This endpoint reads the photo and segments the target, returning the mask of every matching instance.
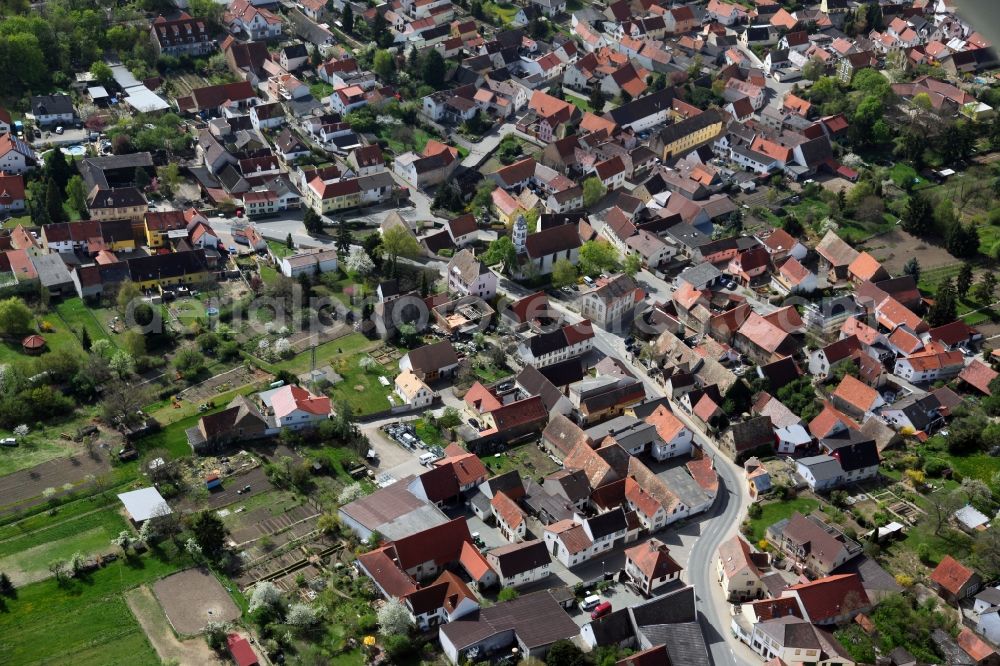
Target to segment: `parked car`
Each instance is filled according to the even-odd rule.
[[[585,611],[591,611],[597,607],[601,602],[600,597],[596,595],[589,595],[583,599],[580,603],[580,608]]]
[[[0,446],[13,447],[18,446],[16,438],[11,437],[0,439]]]
[[[592,620],[597,619],[604,616],[608,614],[612,611],[612,605],[610,601],[604,601],[594,608],[591,614]]]

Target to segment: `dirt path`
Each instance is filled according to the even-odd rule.
[[[175,636],[163,612],[149,587],[144,585],[126,593],[126,601],[162,661],[175,660],[179,664],[219,665],[224,664],[201,638],[181,640]]]

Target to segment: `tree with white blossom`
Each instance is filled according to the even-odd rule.
[[[403,602],[396,598],[391,598],[377,611],[377,619],[381,635],[386,636],[401,635],[403,636],[408,635],[413,625],[413,618]]]
[[[374,269],[374,263],[365,250],[359,246],[353,246],[345,262],[345,266],[348,272],[363,276],[371,273]]]

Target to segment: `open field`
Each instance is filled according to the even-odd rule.
[[[176,637],[161,607],[147,585],[143,585],[126,593],[126,602],[162,661],[174,660],[180,664],[196,664],[210,666],[223,664],[214,651],[200,638],[181,640]]]
[[[50,562],[68,559],[78,552],[86,556],[113,552],[117,549],[109,542],[127,525],[116,506],[111,505],[77,516],[69,517],[37,530],[29,530],[8,538],[0,539],[0,569],[8,574],[17,586],[45,579],[52,576],[47,567]]]
[[[64,442],[73,454],[69,457],[58,457],[28,468],[12,472],[5,470],[0,462],[0,473],[7,471],[6,475],[0,477],[0,514],[20,508],[26,501],[40,497],[48,487],[57,492],[64,492],[87,480],[88,475],[100,476],[106,474],[111,468],[106,451],[96,450],[94,456],[79,451],[80,445],[59,440],[60,444]]]
[[[47,344],[41,355],[43,356],[57,350],[64,350],[74,354],[82,354],[83,350],[75,334],[56,314],[52,313],[48,316],[36,318],[36,332],[40,333],[45,339]],[[34,357],[24,353],[21,346],[21,338],[13,339],[5,338],[0,341],[0,363],[18,363]]]
[[[97,318],[89,307],[85,305],[81,299],[75,298],[62,301],[56,306],[55,310],[60,319],[79,337],[82,330],[86,330],[92,342],[103,339],[109,340],[114,344],[114,339],[107,332],[104,326]]]
[[[88,666],[132,666],[138,664],[156,664],[159,660],[125,601],[123,591],[160,578],[176,570],[178,563],[151,554],[118,561],[83,578],[59,584],[53,579],[25,586],[17,590],[17,598],[7,601],[8,612],[0,614],[0,664],[48,664],[71,663]]]
[[[172,626],[180,635],[192,635],[200,633],[209,621],[230,622],[239,618],[240,611],[217,579],[208,570],[196,568],[179,572],[156,582],[153,587],[155,594]]]

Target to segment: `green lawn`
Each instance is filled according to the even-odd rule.
[[[430,139],[438,138],[419,127],[409,128],[398,125],[381,126],[377,132],[378,137],[385,140],[389,149],[397,155],[410,151],[421,153]],[[402,133],[399,128],[410,129],[409,133]]]
[[[932,297],[935,295],[938,287],[942,281],[949,278],[954,279],[961,269],[961,263],[955,263],[944,266],[923,270],[921,271],[918,286],[921,292]]]
[[[118,561],[80,580],[73,580],[61,586],[51,579],[19,588],[16,599],[6,601],[8,611],[0,614],[0,664],[52,664],[67,663],[108,666],[143,664],[158,664],[159,660],[125,601],[122,592],[138,585],[156,580],[179,569],[182,563],[146,555],[125,561]]]
[[[316,100],[322,100],[329,96],[334,90],[333,86],[323,81],[317,81],[309,86],[310,93]]]
[[[259,271],[261,279],[264,284],[269,284],[277,280],[279,273],[276,269],[266,264],[260,264]]]
[[[994,248],[1000,249],[1000,226],[996,226],[988,224],[980,224],[977,228],[980,240],[979,252],[987,256],[994,257],[998,256],[994,252]]]
[[[80,335],[81,330],[86,329],[92,342],[102,339],[106,339],[115,342],[108,334],[104,326],[86,304],[79,298],[72,298],[59,303],[55,309],[59,317],[75,334]]]
[[[52,312],[46,315],[36,317],[36,329],[45,339],[47,344],[42,356],[58,349],[63,349],[76,354],[82,354],[82,348],[76,336],[68,325],[64,323],[56,313]],[[0,341],[0,364],[15,363],[21,362],[30,358],[22,349],[19,339],[7,339]]]
[[[196,413],[176,421],[167,425],[157,432],[137,440],[136,445],[141,452],[159,448],[165,449],[172,455],[176,457],[186,457],[191,455],[191,449],[186,437],[185,430],[198,424],[201,414]],[[216,402],[217,409],[204,412],[208,414],[226,408],[226,403]]]
[[[412,423],[415,430],[416,436],[429,446],[444,446],[444,441],[439,428],[430,426],[422,419],[418,419]]]
[[[909,165],[902,162],[897,162],[889,171],[889,176],[898,187],[905,189],[908,183],[912,183],[914,187],[922,185],[926,187],[930,183],[919,177],[915,169]]]
[[[942,451],[934,446],[921,445],[918,450],[925,460],[936,459],[943,461],[964,477],[975,478],[990,484],[995,473],[1000,472],[1000,458],[990,456],[984,452],[980,452],[959,456],[951,455],[945,447]],[[935,438],[929,441],[934,442]]]
[[[66,508],[58,508],[53,516],[47,511],[10,525],[0,528],[0,558],[8,558],[40,545],[71,539],[94,529],[102,529],[110,534],[103,544],[108,545],[109,539],[126,527],[124,519],[119,513],[119,503],[115,494],[109,492],[104,494],[70,503]],[[58,557],[52,554],[43,564]]]
[[[761,516],[750,521],[752,529],[749,539],[755,544],[765,538],[766,528],[779,521],[790,517],[795,512],[807,515],[819,507],[819,501],[805,497],[792,500],[783,500],[762,505],[762,511]]]
[[[289,248],[285,243],[272,240],[266,240],[267,244],[270,251],[279,259],[289,256],[295,253],[295,250]]]
[[[362,351],[367,351],[375,348],[378,344],[370,340],[360,333],[354,333],[320,345],[316,349],[316,358],[317,366],[325,365],[343,355],[352,355]],[[311,369],[311,351],[307,350],[290,359],[271,364],[265,369],[286,370],[295,374],[301,374]]]
[[[570,94],[568,92],[565,96],[566,101],[570,102],[582,112],[590,112],[592,109],[587,98],[577,96],[576,94]]]
[[[378,366],[369,370],[363,370],[359,365],[360,358],[379,345],[359,333],[354,333],[320,345],[316,349],[316,364],[318,368],[329,364],[343,379],[326,392],[336,401],[345,400],[357,414],[369,414],[389,409],[391,405],[386,396],[393,391],[392,380],[396,373],[394,366],[388,369]],[[261,364],[262,368],[273,373],[283,369],[299,376],[312,368],[312,352],[307,350],[292,358],[273,364]],[[389,386],[383,386],[378,379],[380,375],[389,379]]]
[[[559,466],[549,458],[536,446],[532,444],[524,444],[500,454],[483,456],[480,457],[492,476],[499,475],[515,469],[519,471],[523,477],[535,478],[547,475],[557,470]]]
[[[514,19],[518,13],[519,7],[513,4],[505,2],[495,3],[497,2],[485,2],[483,5],[483,11],[488,15],[494,17],[505,25],[509,25],[513,23]]]
[[[18,225],[32,226],[33,222],[29,214],[22,216],[9,218],[3,223],[2,227],[8,229],[15,229]]]
[[[513,374],[512,371],[506,368],[498,368],[492,365],[477,363],[473,372],[481,382],[488,384],[498,381]]]
[[[3,447],[0,451],[0,476],[6,475],[22,469],[25,469],[55,458],[69,455],[79,450],[80,446],[74,442],[60,438],[54,432],[52,436],[37,435],[32,437],[26,442],[17,447]],[[10,436],[8,432],[0,432],[3,437]],[[0,506],[5,502],[0,497]]]
[[[87,555],[111,552],[115,548],[110,544],[111,539],[127,526],[117,507],[111,506],[80,516],[66,519],[49,527],[27,532],[15,537],[0,541],[0,570],[26,577],[29,581],[49,577],[47,567],[50,562],[69,559],[76,553]]]

